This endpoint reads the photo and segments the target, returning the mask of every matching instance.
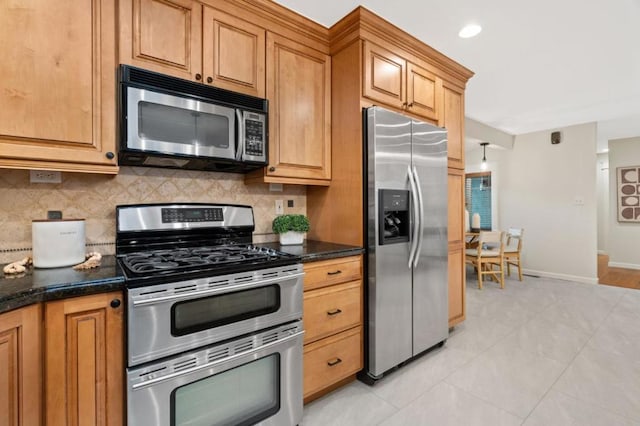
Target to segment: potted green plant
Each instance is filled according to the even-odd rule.
[[[305,232],[309,231],[310,227],[309,220],[305,215],[299,214],[287,214],[278,216],[273,220],[272,227],[273,232],[279,235],[281,245],[289,245],[302,244],[303,242]]]

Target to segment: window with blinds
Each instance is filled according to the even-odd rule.
[[[492,222],[491,197],[492,186],[491,183],[491,172],[484,172],[480,173],[465,174],[465,205],[469,213],[470,221],[474,213],[480,214],[480,228],[484,230],[490,230]]]

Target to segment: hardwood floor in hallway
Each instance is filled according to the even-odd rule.
[[[635,289],[640,289],[640,270],[627,269],[623,268],[608,267],[609,257],[608,255],[598,255],[598,274],[599,284],[621,287]]]

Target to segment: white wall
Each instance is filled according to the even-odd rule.
[[[497,228],[505,230],[509,227],[521,227],[525,229],[523,248],[523,267],[525,273],[597,284],[597,211],[596,188],[596,123],[590,123],[560,129],[563,141],[557,145],[550,144],[550,130],[515,136],[514,149],[505,151],[493,150],[487,152],[489,169],[500,177],[491,190],[496,193],[498,210]],[[467,168],[468,172],[477,171],[481,155],[476,156],[472,151],[467,154]]]
[[[608,153],[599,153],[597,156],[596,170],[597,182],[597,242],[598,254],[608,254],[608,237],[610,204],[609,199],[609,158]]]
[[[634,223],[618,223],[617,218],[617,204],[616,197],[617,191],[616,168],[626,166],[640,166],[640,137],[633,138],[609,140],[609,201],[610,205],[609,214],[609,234],[608,238],[609,266],[640,269],[640,254],[638,250],[640,239],[640,224]]]

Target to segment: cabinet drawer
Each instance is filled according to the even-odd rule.
[[[361,268],[361,256],[349,256],[351,257],[340,258],[310,263],[304,265],[304,270],[305,274],[304,281],[304,290],[306,291],[344,282],[360,279],[362,275]]]
[[[304,342],[308,343],[360,324],[362,320],[362,282],[358,280],[343,284],[304,293],[303,317],[305,332]]]
[[[304,398],[324,389],[329,386],[342,380],[359,371],[362,367],[362,327],[358,327],[305,346],[304,351]]]

